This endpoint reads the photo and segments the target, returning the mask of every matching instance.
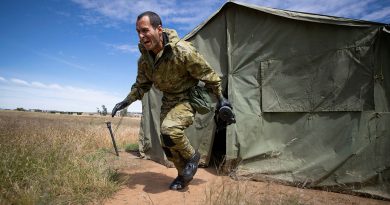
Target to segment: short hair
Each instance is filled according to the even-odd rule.
[[[150,11],[146,11],[137,16],[137,23],[142,17],[147,16],[148,16],[151,24],[154,29],[156,29],[160,24],[162,27],[162,22],[160,16],[154,12]]]

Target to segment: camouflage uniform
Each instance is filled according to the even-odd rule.
[[[140,100],[146,92],[150,90],[153,83],[157,89],[163,92],[160,120],[161,126],[160,130],[161,134],[161,140],[163,149],[168,159],[173,162],[180,173],[186,162],[195,152],[194,148],[190,144],[188,139],[184,134],[184,130],[193,123],[195,111],[189,103],[189,97],[188,92],[190,88],[198,84],[199,80],[204,82],[208,88],[210,88],[216,96],[221,96],[220,78],[203,58],[190,43],[179,39],[176,31],[169,29],[163,29],[164,49],[157,55],[147,51],[141,44],[139,47],[142,54],[138,62],[138,72],[136,81],[126,99],[130,104],[136,100]]]

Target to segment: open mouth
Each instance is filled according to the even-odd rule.
[[[146,46],[150,45],[152,43],[149,41],[143,41],[143,45]]]

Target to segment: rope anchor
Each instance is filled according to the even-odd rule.
[[[108,122],[105,122],[107,126],[107,127],[109,130],[113,145],[117,156],[119,156],[118,150],[116,144],[115,140],[114,135],[111,128],[111,122],[107,121]]]

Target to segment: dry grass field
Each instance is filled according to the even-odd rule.
[[[119,186],[115,179],[117,167],[109,161],[115,160],[114,151],[109,133],[105,121],[112,121],[112,127],[114,131],[118,148],[123,149],[125,145],[137,143],[139,128],[139,119],[126,117],[122,119],[118,117],[114,118],[97,116],[80,116],[60,115],[44,113],[35,113],[11,111],[0,111],[0,204],[83,204],[93,202],[98,203],[110,196],[118,190]],[[121,126],[116,127],[121,119]]]
[[[0,205],[7,204],[105,204],[109,205],[128,204],[208,204],[212,205],[261,204],[273,205],[287,204],[291,205],[310,204],[360,204],[379,205],[390,204],[389,202],[354,196],[315,190],[307,190],[266,182],[256,182],[248,180],[235,181],[226,176],[218,176],[218,172],[211,167],[199,170],[188,189],[182,192],[170,191],[167,186],[177,175],[176,169],[169,168],[149,160],[142,160],[130,153],[122,152],[125,148],[137,144],[139,128],[139,118],[116,118],[97,116],[77,116],[9,111],[0,111]],[[120,157],[116,157],[105,121],[111,121],[117,144],[120,150]]]

